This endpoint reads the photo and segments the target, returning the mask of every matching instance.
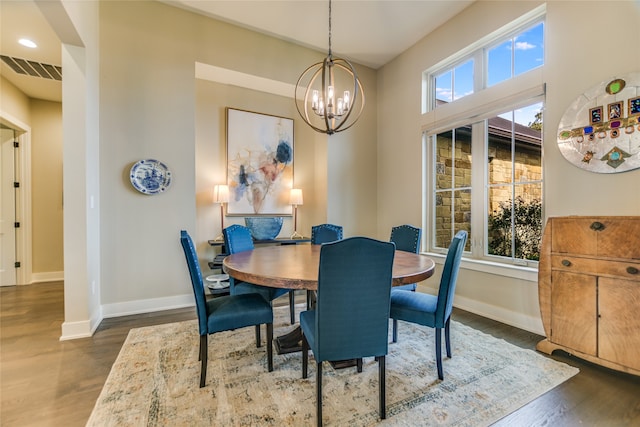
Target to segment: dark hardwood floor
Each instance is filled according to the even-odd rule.
[[[92,338],[59,342],[63,312],[63,286],[61,282],[17,287],[0,288],[0,426],[84,426],[122,344],[131,328],[185,320],[195,318],[195,310],[191,308],[117,318],[104,320]],[[593,365],[560,352],[551,357],[580,368],[579,374],[495,424],[499,426],[640,426],[640,378]],[[457,309],[453,319],[524,348],[533,349],[542,337]],[[428,420],[424,420],[423,425],[429,425]]]

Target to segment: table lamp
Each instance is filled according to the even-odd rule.
[[[220,203],[220,211],[221,231],[219,235],[213,240],[218,241],[222,241],[224,240],[222,232],[224,228],[224,204],[229,202],[229,192],[228,185],[215,185],[213,192],[213,203]]]
[[[299,205],[303,205],[303,199],[302,190],[293,188],[290,192],[290,204],[293,205],[294,211],[294,232],[291,236],[291,239],[300,239],[304,237],[297,232],[297,209]]]

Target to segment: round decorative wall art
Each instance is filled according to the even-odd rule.
[[[640,71],[604,81],[581,94],[568,108],[560,121],[557,137],[557,142],[561,152],[566,159],[577,167],[597,173],[617,173],[640,168]]]
[[[130,173],[130,181],[134,188],[142,193],[150,195],[157,194],[165,191],[171,185],[171,172],[165,163],[152,159],[145,159],[137,162],[132,166]]]

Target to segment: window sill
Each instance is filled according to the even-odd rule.
[[[491,274],[513,278],[537,283],[538,279],[538,270],[537,268],[505,264],[483,260],[463,258],[461,264],[461,269],[481,272]],[[446,256],[446,254],[436,253],[422,253],[433,259],[436,264],[444,264]]]

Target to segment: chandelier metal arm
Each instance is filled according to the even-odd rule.
[[[332,57],[332,4],[329,0],[329,30],[328,34],[329,48],[327,57],[321,62],[316,63],[307,68],[298,79],[295,89],[295,101],[298,112],[307,125],[316,131],[330,135],[348,129],[353,126],[360,116],[364,108],[365,103],[364,90],[353,66],[348,60]],[[334,74],[339,70],[344,75],[349,76],[352,82],[352,92],[345,90],[342,99],[338,97],[335,85],[337,81],[344,81],[344,77],[338,80]],[[321,86],[317,88],[317,81],[319,77]],[[303,100],[303,108],[299,104],[299,99]],[[301,90],[304,90],[304,96],[299,96]],[[315,120],[319,124],[313,124]],[[314,113],[310,114],[309,109]],[[354,114],[354,109],[358,110]]]

